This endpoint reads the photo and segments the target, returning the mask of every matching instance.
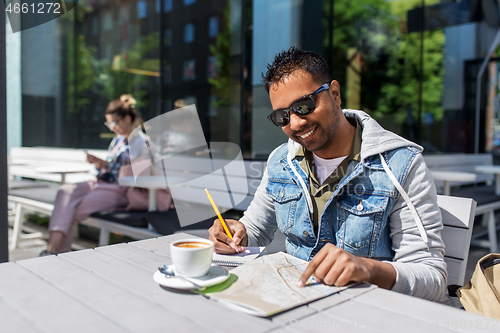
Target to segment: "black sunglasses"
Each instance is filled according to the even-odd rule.
[[[329,89],[329,83],[325,83],[314,92],[308,95],[303,96],[294,102],[287,108],[274,111],[270,114],[267,118],[273,122],[276,126],[281,127],[285,126],[289,123],[290,119],[290,110],[299,115],[307,115],[311,113],[315,110],[316,106],[315,99],[312,97],[322,92]]]

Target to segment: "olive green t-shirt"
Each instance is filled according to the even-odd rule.
[[[328,201],[331,197],[340,180],[345,174],[348,168],[349,162],[352,160],[360,161],[360,154],[362,138],[362,128],[356,119],[351,117],[346,117],[349,122],[356,128],[352,144],[350,153],[339,165],[322,184],[320,184],[315,170],[316,170],[314,160],[311,152],[300,147],[296,154],[295,158],[300,160],[300,165],[304,171],[305,170],[308,175],[310,189],[310,193],[312,200],[313,208],[313,215],[312,219],[315,230],[317,233],[320,217]]]

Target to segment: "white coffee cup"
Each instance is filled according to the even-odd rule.
[[[171,257],[174,268],[175,274],[184,277],[200,277],[206,275],[211,266],[214,249],[214,245],[212,241],[204,239],[182,239],[171,243],[170,248]]]

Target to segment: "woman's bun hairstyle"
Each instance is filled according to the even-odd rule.
[[[119,99],[114,100],[109,103],[105,113],[108,114],[115,114],[120,117],[123,118],[128,115],[131,117],[132,124],[136,120],[137,113],[135,109],[136,100],[134,99],[132,95],[128,94],[122,94]]]
[[[124,94],[120,96],[120,101],[126,106],[130,106],[135,107],[136,101],[133,97],[132,95],[128,94]]]

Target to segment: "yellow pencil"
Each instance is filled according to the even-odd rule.
[[[234,239],[233,238],[226,224],[213,200],[207,188],[205,191],[213,207],[213,208],[217,215],[227,235],[232,239]]]

